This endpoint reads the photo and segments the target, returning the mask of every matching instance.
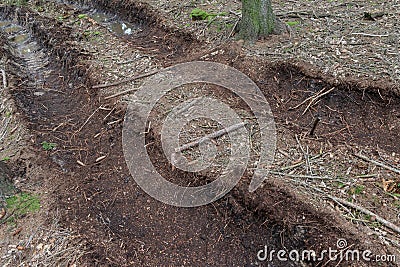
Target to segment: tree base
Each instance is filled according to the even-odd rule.
[[[287,31],[286,25],[276,18],[273,12],[272,7],[271,0],[242,0],[242,18],[239,24],[239,38],[252,43],[261,38],[266,37],[271,34],[281,34]]]
[[[275,18],[275,26],[273,32],[272,30],[272,34],[278,35],[283,34],[289,33],[290,31],[290,29],[288,25],[280,20],[279,18]]]

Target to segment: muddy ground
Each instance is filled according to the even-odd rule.
[[[241,42],[231,38],[223,43],[209,43],[188,31],[176,28],[157,8],[145,2],[127,0],[123,1],[84,1],[72,3],[57,1],[34,1],[24,4],[15,2],[1,5],[1,45],[2,67],[7,81],[2,92],[4,101],[2,115],[5,137],[2,141],[1,156],[12,171],[11,178],[18,190],[37,194],[41,200],[41,210],[20,217],[12,224],[4,220],[12,211],[7,209],[2,221],[1,261],[4,266],[39,266],[399,266],[392,256],[399,255],[399,200],[400,102],[392,83],[363,82],[362,88],[353,80],[338,81],[305,62],[271,62],[266,56],[250,56]],[[136,75],[195,60],[214,61],[232,66],[249,76],[263,92],[272,109],[277,130],[277,148],[271,174],[257,191],[249,194],[248,187],[253,169],[249,167],[237,186],[224,197],[209,205],[193,208],[178,208],[160,202],[147,195],[135,182],[128,170],[123,153],[122,142],[123,120],[129,100],[128,94],[112,97],[117,93],[139,87],[143,79],[111,85]],[[257,124],[247,105],[235,95],[220,87],[199,84],[178,87],[163,98],[152,114],[146,136],[147,153],[159,172],[169,180],[182,185],[201,185],[216,178],[212,170],[198,174],[184,172],[173,168],[165,157],[160,142],[162,117],[176,105],[194,97],[207,95],[222,100],[249,121],[248,130],[254,133],[253,145],[257,146]],[[270,261],[259,259],[256,254],[266,246],[272,250],[298,251],[313,250],[319,255],[324,249],[371,251],[374,256],[388,256],[380,262],[356,261],[323,258],[314,260],[283,261],[275,257]],[[218,125],[205,121],[199,121],[190,126],[204,129],[204,134],[218,130]],[[215,140],[222,153],[229,145],[229,139]],[[257,161],[257,149],[253,149],[249,165]],[[55,145],[46,149],[43,142]]]

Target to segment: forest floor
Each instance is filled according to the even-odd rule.
[[[273,1],[275,13],[288,25],[288,34],[268,37],[253,44],[246,44],[234,37],[240,16],[240,1],[132,1],[83,0],[71,2],[40,0],[21,4],[19,0],[0,4],[0,50],[2,75],[0,138],[0,159],[9,169],[13,190],[5,190],[0,179],[2,205],[0,209],[0,263],[5,266],[397,266],[400,259],[400,154],[399,24],[398,1],[375,2],[371,1]],[[276,147],[274,160],[268,167],[271,171],[259,189],[249,193],[248,186],[260,156],[260,126],[254,113],[240,97],[217,85],[197,82],[177,87],[164,95],[153,109],[146,124],[145,140],[147,152],[158,173],[170,181],[183,186],[201,186],[215,179],[229,158],[230,144],[226,135],[216,139],[217,160],[212,167],[198,173],[182,171],[173,167],[164,154],[161,136],[166,115],[177,106],[194,98],[206,97],[220,100],[240,115],[251,135],[251,147],[248,167],[236,187],[214,203],[194,208],[179,208],[154,200],[139,187],[126,162],[123,139],[124,119],[132,94],[148,79],[163,77],[163,70],[179,63],[201,61],[223,63],[242,72],[254,81],[269,103],[276,127]],[[180,130],[179,145],[185,144],[203,135],[221,130],[221,126],[211,120],[193,120]],[[263,260],[259,253],[266,245],[270,250],[299,251],[315,251],[316,259],[292,259],[284,262],[276,256]],[[341,256],[356,251],[371,251],[371,261],[356,261]],[[209,15],[207,20],[192,20],[190,14],[197,7]],[[322,250],[335,249],[337,258],[320,257]],[[184,154],[189,158],[197,158],[200,151],[195,146]],[[128,79],[147,72],[151,77]]]

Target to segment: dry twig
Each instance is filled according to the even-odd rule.
[[[310,188],[310,187],[316,191],[323,194],[324,195],[328,198],[336,202],[346,206],[354,209],[372,217],[375,217],[377,222],[379,222],[386,227],[400,234],[400,227],[385,219],[365,208],[356,204],[347,201],[342,199],[338,198],[326,193],[322,190],[311,186],[307,183],[302,181],[295,181],[301,184],[302,184],[308,188]]]
[[[380,35],[375,34],[359,33],[352,33],[352,35],[359,35],[369,37],[386,37],[390,36],[388,34]]]
[[[237,19],[233,27],[232,28],[232,29],[229,34],[227,38],[228,40],[231,36],[232,38],[233,33],[235,32],[236,28],[237,27],[240,20],[241,19]]]
[[[304,104],[308,101],[310,101],[306,108],[303,112],[302,115],[304,115],[311,106],[313,104],[319,99],[323,96],[328,94],[334,90],[335,88],[336,87],[332,87],[332,88],[326,91],[323,89],[314,95],[307,98],[299,104],[294,107],[289,108],[289,110],[293,110],[298,108]]]
[[[279,169],[280,172],[288,170],[293,169],[302,165],[306,162],[304,160],[302,161],[292,165],[283,167],[284,168]],[[319,158],[323,156],[324,154],[322,153],[320,154],[319,154],[315,156],[310,158],[310,160],[314,160]]]
[[[131,82],[135,80],[153,75],[159,72],[161,70],[157,70],[153,71],[135,76],[127,79],[122,80],[117,82],[106,84],[101,84],[92,86],[92,89],[106,88],[116,86],[125,83]],[[129,90],[127,91],[125,91],[125,93],[129,92]],[[112,97],[107,97],[110,98]],[[122,93],[124,93],[123,91]]]
[[[296,133],[295,137],[298,144],[304,156],[305,161],[307,169],[307,173],[308,173],[312,174],[312,170],[311,168],[309,155],[308,150],[308,145],[307,148],[307,152],[306,152],[301,144],[299,139],[298,138],[298,137]]]
[[[0,72],[1,70],[3,81],[3,88],[5,89],[7,86],[7,82],[5,70],[1,69]]]
[[[81,131],[83,128],[90,120],[95,114],[102,106],[101,106],[97,108],[87,119],[77,131],[75,131],[75,134]]]
[[[297,178],[310,179],[321,180],[338,181],[342,181],[340,180],[335,180],[329,177],[326,176],[322,177],[324,176],[307,175],[289,174],[277,171],[270,171],[268,172],[275,175],[288,176],[286,177]]]
[[[372,217],[375,217],[377,221],[381,223],[385,226],[396,232],[400,234],[400,227],[398,227],[398,226],[374,213],[363,207],[347,201],[330,195],[327,195],[328,197],[336,202],[338,202],[349,207],[357,210],[363,213]]]
[[[207,140],[214,139],[226,134],[234,131],[245,126],[246,124],[245,122],[241,122],[243,123],[236,124],[207,135],[192,142],[186,144],[175,149],[175,152],[181,152],[191,148],[199,145]]]
[[[323,90],[322,90],[316,94],[316,95],[311,98],[311,100],[304,111],[303,111],[302,115],[304,115],[308,110],[311,106],[313,104],[323,96],[328,94],[334,90],[335,88],[336,87],[332,87],[332,88],[324,92]]]
[[[394,172],[398,174],[400,174],[400,169],[395,168],[384,164],[380,162],[370,159],[367,157],[361,154],[353,154],[357,157],[361,159],[372,163],[376,165],[384,168]]]

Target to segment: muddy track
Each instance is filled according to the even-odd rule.
[[[48,156],[59,167],[59,190],[53,194],[59,199],[57,206],[62,210],[65,225],[77,231],[86,240],[89,252],[84,259],[86,265],[135,266],[251,266],[257,264],[256,252],[266,245],[276,249],[284,247],[288,250],[312,248],[317,251],[329,247],[334,247],[337,239],[344,236],[349,243],[361,244],[358,248],[370,248],[371,240],[357,235],[355,229],[328,212],[320,211],[294,194],[288,186],[281,182],[267,183],[256,196],[248,194],[246,182],[242,182],[229,194],[212,205],[189,209],[176,208],[160,203],[146,195],[131,179],[123,157],[121,139],[122,123],[107,124],[124,117],[124,105],[112,110],[113,103],[104,101],[91,87],[96,82],[84,62],[89,56],[75,41],[69,28],[26,8],[2,8],[3,21],[12,21],[23,33],[32,35],[27,43],[17,45],[11,38],[12,33],[2,32],[6,39],[4,52],[12,63],[7,71],[14,74],[12,92],[34,135],[37,145],[44,141],[57,143],[59,148]],[[302,116],[299,109],[288,111],[289,103],[279,103],[275,98],[282,99],[291,95],[297,100],[294,106],[309,96],[300,90],[306,88],[310,94],[330,84],[305,77],[296,69],[288,67],[270,67],[258,62],[263,67],[263,71],[248,70],[252,62],[236,53],[234,49],[229,53],[208,57],[213,60],[229,64],[251,75],[266,95],[273,107],[279,127],[286,128],[298,133],[309,130],[316,114],[329,123],[318,128],[318,133],[331,142],[358,142],[372,146],[377,143],[390,149],[399,150],[398,138],[399,128],[386,130],[381,124],[397,121],[390,110],[400,110],[400,101],[396,99],[382,101],[379,95],[350,91],[346,88],[338,88],[333,95],[322,99],[317,110]],[[132,21],[139,20],[146,29],[142,35],[129,37],[135,45],[158,50],[157,57],[166,60],[172,58],[177,61],[196,56],[185,54],[193,41],[187,36],[172,35],[156,44],[146,37],[155,34],[165,34],[165,29],[156,28],[160,22],[149,16],[147,8],[140,8],[131,1],[118,1],[122,6],[113,6],[113,1],[96,1],[96,7],[108,10],[120,10],[119,15]],[[38,44],[35,54],[40,53],[40,57],[19,54],[12,51],[34,42]],[[150,156],[162,160],[163,156],[159,146],[151,146],[149,150]],[[272,266],[300,266],[299,263],[276,262]],[[388,135],[388,140],[375,140],[370,137]],[[348,130],[345,124],[362,126]],[[106,156],[106,160],[95,162],[101,156]],[[157,143],[157,135],[148,137]],[[174,175],[169,169],[165,169],[166,174]],[[337,136],[328,134],[339,130]],[[78,165],[77,161],[83,162],[85,166]],[[289,119],[293,124],[285,125]],[[175,61],[167,61],[166,66]],[[282,81],[276,85],[275,79]]]
[[[164,20],[152,9],[148,5],[141,2],[131,1],[93,1],[81,0],[77,1],[59,0],[60,3],[68,8],[75,7],[84,13],[96,10],[107,16],[116,17],[123,21],[126,21],[135,25],[142,29],[141,32],[135,34],[135,38],[130,38],[126,35],[120,36],[123,40],[127,38],[139,49],[143,51],[157,51],[157,54],[153,55],[165,61],[170,60],[178,60],[183,55],[192,53],[200,50],[202,44],[189,33],[177,30],[166,25]]]

